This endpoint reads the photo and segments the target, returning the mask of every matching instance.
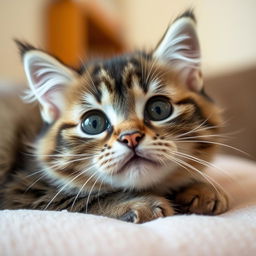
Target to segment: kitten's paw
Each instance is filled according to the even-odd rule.
[[[211,215],[217,215],[227,211],[228,207],[228,199],[225,193],[221,189],[217,188],[217,192],[211,185],[203,183],[196,183],[192,184],[178,192],[175,196],[175,200],[174,201],[177,206],[178,212],[183,213],[191,213]]]
[[[162,217],[170,216],[174,214],[174,211],[170,204],[170,202],[164,198],[155,196],[149,196],[147,197],[142,197],[129,203],[128,207],[129,211],[122,215],[119,219],[125,221],[135,223],[143,223],[157,218]]]

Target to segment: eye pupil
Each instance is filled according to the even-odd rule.
[[[92,126],[95,130],[97,127],[97,122],[98,121],[94,120],[92,122]]]
[[[162,112],[160,107],[158,105],[156,108],[155,106],[155,110],[158,115],[161,115]]]

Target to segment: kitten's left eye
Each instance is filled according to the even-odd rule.
[[[110,128],[110,124],[108,120],[104,114],[100,111],[89,111],[85,116],[81,124],[81,128],[83,131],[84,132],[90,135],[96,135],[101,133],[107,129],[109,126]]]
[[[173,108],[168,98],[167,98],[163,96],[155,96],[157,97],[152,97],[147,103],[145,109],[146,114],[147,118],[148,118],[153,121],[159,121],[163,120],[167,118],[172,114],[173,110]]]

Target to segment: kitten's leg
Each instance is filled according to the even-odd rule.
[[[228,207],[228,199],[225,193],[219,188],[214,188],[211,184],[205,183],[193,183],[183,188],[174,195],[174,202],[177,206],[178,212],[183,213],[193,213],[211,215],[216,215],[227,211]]]
[[[137,223],[141,223],[145,222],[161,217],[169,216],[174,215],[174,211],[169,201],[163,197],[152,195],[143,195],[135,196],[131,194],[130,197],[121,193],[110,197],[104,200],[99,202],[99,204],[96,203],[91,207],[90,212],[94,214],[97,214],[119,219],[129,222]]]
[[[103,194],[94,193],[89,196],[81,196],[77,198],[75,195],[69,196],[61,194],[54,198],[56,191],[53,191],[33,201],[31,207],[26,206],[22,208],[44,209],[51,210],[67,210],[73,212],[77,212],[86,213],[105,216],[129,222],[138,223],[142,223],[161,217],[174,215],[174,210],[171,205],[170,201],[163,197],[150,194],[141,193],[125,192],[122,191]]]

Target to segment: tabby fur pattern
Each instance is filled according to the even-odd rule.
[[[196,30],[196,22],[192,11],[187,11],[175,20],[154,50],[149,52],[139,51],[105,60],[88,61],[78,70],[71,68],[47,53],[28,44],[17,41],[21,54],[30,89],[23,99],[31,104],[24,103],[17,98],[1,99],[0,114],[1,122],[0,161],[1,195],[0,209],[8,209],[65,210],[106,216],[136,223],[141,223],[160,217],[169,216],[179,212],[185,213],[216,214],[224,212],[229,205],[225,193],[205,176],[204,170],[215,154],[221,123],[220,111],[204,92],[200,63],[200,50]]]

